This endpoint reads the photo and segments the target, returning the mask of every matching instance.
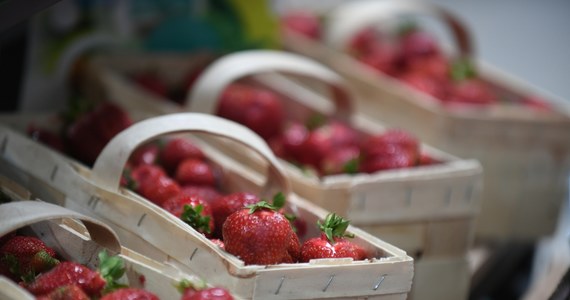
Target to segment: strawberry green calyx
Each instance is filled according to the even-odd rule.
[[[104,250],[98,254],[99,262],[99,272],[101,276],[105,279],[106,283],[102,293],[105,294],[113,291],[120,288],[124,288],[129,286],[119,283],[118,280],[124,275],[126,268],[125,270],[124,261],[120,257],[116,256],[109,256],[107,252]]]
[[[452,79],[457,82],[476,77],[477,73],[473,64],[469,59],[465,58],[461,58],[453,62],[451,66],[450,74]]]
[[[188,289],[193,289],[197,291],[200,290],[205,289],[207,286],[205,281],[204,280],[196,281],[191,281],[187,279],[182,279],[181,281],[176,284],[175,285],[176,289],[182,294]]]
[[[273,204],[270,203],[264,200],[262,200],[254,204],[248,205],[245,207],[250,209],[249,213],[251,214],[252,213],[260,209],[269,209],[275,211],[279,210],[280,209],[285,205],[286,199],[285,195],[283,193],[279,192],[273,196]]]
[[[184,205],[183,212],[180,217],[180,219],[195,229],[201,232],[207,233],[207,234],[211,233],[210,222],[210,216],[205,216],[201,214],[204,208],[203,204],[199,204],[194,207],[189,205]]]
[[[342,238],[344,237],[353,238],[355,234],[347,234],[346,231],[349,225],[350,221],[343,218],[339,216],[334,213],[331,213],[326,216],[324,223],[317,221],[317,224],[320,230],[325,233],[328,240],[331,244],[335,244],[335,238]]]
[[[346,162],[343,167],[343,171],[348,174],[354,174],[358,173],[359,170],[360,160],[359,158],[355,158]]]
[[[316,113],[312,115],[311,115],[306,122],[306,127],[311,131],[316,129],[326,124],[327,122],[327,118],[322,114]]]

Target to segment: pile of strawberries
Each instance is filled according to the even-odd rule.
[[[44,128],[30,124],[28,128],[27,133],[34,139],[58,151],[66,154],[88,165],[92,165],[106,144],[117,134],[131,125],[133,122],[127,113],[119,106],[110,102],[101,102],[96,104],[80,104],[81,108],[77,107],[72,107],[64,113],[65,124],[60,132],[56,133]]]
[[[203,152],[190,139],[183,137],[169,137],[165,139],[152,141],[136,149],[130,157],[125,173],[123,184],[182,220],[223,249],[241,259],[247,264],[268,264],[291,263],[317,258],[312,254],[303,255],[303,246],[299,240],[306,235],[306,224],[284,210],[285,196],[278,192],[271,203],[247,191],[225,193],[223,189],[223,170],[207,159]],[[345,230],[349,223],[335,216],[334,221],[326,221],[329,232],[325,238],[336,247],[353,250],[341,250],[329,252],[326,257],[336,257],[353,253],[349,256],[359,260],[367,257],[366,252],[356,245],[346,240]]]
[[[412,88],[432,96],[443,104],[448,105],[474,105],[478,106],[496,104],[501,102],[520,105],[540,111],[552,111],[551,105],[542,98],[532,95],[516,95],[512,93],[501,93],[478,75],[475,66],[467,59],[454,59],[445,55],[434,36],[411,23],[405,23],[397,32],[388,34],[371,28],[366,28],[357,33],[349,43],[348,52],[369,67],[400,80]],[[281,23],[284,28],[314,40],[320,40],[322,30],[319,19],[316,14],[306,11],[292,11],[282,16]]]
[[[146,290],[139,288],[131,288],[118,282],[125,272],[124,262],[117,256],[109,256],[106,251],[99,252],[99,268],[95,270],[81,264],[69,261],[60,261],[56,252],[41,240],[35,237],[12,233],[0,238],[0,275],[11,279],[27,290],[39,300],[88,300],[92,299],[109,300],[139,299],[150,300],[160,300],[157,296]],[[188,281],[180,282],[181,300],[217,299],[222,300],[229,300],[234,299],[227,290],[220,288],[208,288],[198,285],[193,285]],[[218,297],[213,299],[212,293]]]
[[[412,167],[422,165],[436,163],[433,159],[421,153],[419,141],[409,133],[402,130],[392,129],[380,134],[371,136],[362,133],[354,129],[347,124],[337,120],[328,119],[320,115],[315,115],[303,121],[287,121],[284,104],[279,95],[269,90],[240,83],[235,83],[228,86],[222,94],[217,111],[218,115],[242,124],[250,128],[266,140],[276,155],[306,170],[312,170],[321,176],[338,174],[373,173],[382,170]]]

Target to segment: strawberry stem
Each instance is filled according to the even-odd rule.
[[[473,64],[470,60],[466,58],[462,58],[457,60],[453,62],[451,66],[450,75],[453,80],[457,82],[476,77],[477,73]]]
[[[331,244],[334,244],[336,238],[342,238],[344,237],[353,238],[354,234],[345,233],[350,223],[350,221],[343,218],[339,216],[334,213],[329,213],[326,217],[324,223],[321,223],[321,221],[317,221],[317,224],[320,230],[325,233],[328,240]]]
[[[117,289],[127,287],[127,285],[122,284],[117,281],[124,275],[126,270],[124,265],[124,261],[118,256],[109,256],[107,251],[103,250],[98,254],[99,262],[99,272],[106,282],[106,284],[103,290],[103,294],[111,292]]]
[[[316,113],[312,115],[311,115],[306,122],[305,126],[311,131],[316,129],[326,124],[327,122],[327,118],[322,114]]]
[[[180,219],[192,227],[200,232],[210,234],[211,233],[210,222],[210,216],[206,216],[202,215],[203,208],[204,208],[202,204],[199,204],[194,207],[189,205],[184,205],[183,212],[181,215]]]
[[[187,279],[182,279],[181,281],[176,284],[175,285],[175,286],[180,293],[183,294],[186,290],[190,288],[195,290],[198,291],[203,289],[207,287],[206,282],[202,280],[198,281],[200,282],[191,281]]]
[[[358,173],[360,161],[359,158],[355,158],[346,162],[343,166],[343,171],[348,174],[354,174]]]
[[[285,205],[286,199],[286,198],[284,194],[280,192],[279,192],[273,196],[273,204],[270,203],[265,200],[262,200],[254,204],[248,205],[245,207],[250,209],[249,213],[251,214],[252,213],[260,209],[269,209],[274,211],[278,211],[280,209]]]

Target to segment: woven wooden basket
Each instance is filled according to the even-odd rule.
[[[305,263],[268,266],[256,265],[245,266],[242,261],[219,248],[202,235],[175,217],[135,193],[119,188],[119,182],[124,164],[133,150],[145,141],[163,134],[181,132],[198,132],[228,137],[248,146],[270,161],[266,183],[261,176],[249,172],[235,161],[217,153],[214,148],[203,148],[210,158],[223,166],[230,189],[248,190],[267,196],[277,188],[288,195],[288,208],[309,224],[325,217],[327,212],[290,193],[290,186],[281,168],[265,143],[247,128],[213,116],[187,113],[153,118],[135,124],[115,137],[103,151],[92,169],[86,168],[32,141],[13,130],[1,127],[0,140],[3,144],[2,162],[19,175],[19,180],[28,182],[35,193],[42,193],[45,199],[96,217],[108,223],[118,234],[125,246],[160,262],[171,265],[204,278],[210,283],[227,287],[238,297],[250,299],[319,298],[344,298],[365,297],[371,299],[405,299],[410,289],[413,275],[413,260],[401,250],[352,226],[348,230],[356,235],[355,241],[370,252],[369,259],[362,261],[338,259]],[[307,236],[316,235],[316,228],[309,228]]]
[[[125,263],[126,272],[123,281],[131,287],[144,288],[152,292],[162,299],[178,299],[180,295],[175,286],[176,282],[184,278],[192,280],[198,280],[198,278],[183,274],[170,267],[149,259],[121,246],[117,236],[109,226],[95,219],[56,205],[39,201],[22,200],[15,196],[17,201],[0,205],[0,217],[2,221],[0,228],[0,236],[16,230],[25,230],[34,236],[38,236],[66,260],[80,263],[95,269],[98,264],[97,255],[101,250],[106,250],[113,255],[119,255]],[[0,276],[0,296],[4,299],[36,299],[12,281]],[[7,180],[2,180],[3,191],[11,190],[14,184],[10,183],[10,187],[6,187]],[[144,281],[139,280],[144,277]]]
[[[321,42],[310,40],[292,32],[284,32],[283,41],[287,49],[323,62],[345,77],[361,93],[357,100],[357,110],[361,113],[410,130],[418,134],[424,141],[461,157],[478,159],[485,169],[483,199],[477,230],[478,238],[495,240],[510,239],[533,241],[553,231],[561,203],[567,193],[568,185],[567,178],[570,167],[570,107],[566,101],[559,99],[480,61],[476,62],[479,75],[509,98],[513,95],[539,95],[548,100],[557,111],[552,113],[535,112],[518,106],[497,105],[483,109],[451,109],[441,106],[437,100],[411,89],[397,80],[363,65],[344,51],[351,36],[365,27],[378,24],[384,24],[400,15],[426,15],[440,20],[451,29],[456,42],[455,50],[463,55],[474,56],[471,41],[467,31],[458,18],[443,8],[428,3],[408,1],[353,1],[338,7],[326,16],[325,41]]]

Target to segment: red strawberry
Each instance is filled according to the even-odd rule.
[[[133,169],[130,174],[130,176],[135,183],[135,190],[139,191],[138,190],[141,186],[146,184],[149,181],[154,181],[161,177],[167,176],[165,172],[160,166],[148,164],[141,164]]]
[[[368,51],[360,56],[359,59],[361,62],[378,71],[385,73],[389,75],[396,75],[399,69],[399,65],[401,60],[401,56],[399,50],[395,45],[385,42],[375,42],[368,46]]]
[[[325,175],[344,174],[342,173],[352,174],[357,173],[359,168],[359,162],[358,160],[360,152],[359,148],[355,146],[346,146],[341,148],[336,148],[329,153],[323,159],[321,165],[321,173]]]
[[[162,205],[163,208],[181,219],[195,229],[209,237],[214,231],[215,224],[212,215],[212,211],[209,204],[198,196],[189,196],[182,194],[180,194],[167,200]]]
[[[301,158],[303,154],[304,150],[304,146],[303,146],[309,135],[309,131],[306,126],[298,122],[294,122],[288,125],[287,125],[279,138],[282,142],[283,149],[285,153],[285,158],[291,158],[300,162],[302,162]]]
[[[66,133],[66,137],[69,144],[71,153],[78,159],[90,165],[93,164],[99,154],[108,141],[121,131],[130,126],[132,122],[128,115],[123,109],[116,105],[108,102],[102,102],[94,110],[81,116],[68,126]]]
[[[24,277],[25,278],[32,277],[41,272],[48,270],[58,264],[60,262],[55,258],[56,254],[54,250],[47,246],[44,242],[37,238],[28,236],[15,236],[7,241],[0,249],[0,265],[2,269],[9,270],[12,278]]]
[[[323,224],[319,220],[317,223],[322,233],[320,237],[310,239],[303,243],[301,248],[300,259],[301,262],[308,262],[312,259],[327,258],[352,258],[355,260],[362,260],[366,258],[366,251],[361,247],[345,238],[351,238],[355,235],[345,233],[350,222],[333,213],[328,214]]]
[[[223,241],[219,239],[210,239],[210,241],[222,249],[225,249],[225,246]]]
[[[432,157],[427,154],[423,153],[421,153],[420,158],[419,165],[431,165],[440,163],[441,162]]]
[[[166,85],[152,72],[147,72],[143,73],[136,74],[133,78],[133,80],[146,90],[162,98],[166,98],[168,89]]]
[[[448,60],[442,55],[430,55],[432,56],[418,57],[407,61],[407,71],[409,72],[422,74],[426,76],[443,84],[447,84],[450,79],[450,64]]]
[[[135,288],[122,288],[117,290],[116,290],[103,296],[100,300],[159,300],[159,297],[152,293],[143,289]]]
[[[144,164],[150,165],[156,163],[159,155],[160,149],[158,143],[147,143],[137,148],[131,155],[129,159],[130,164],[135,167]]]
[[[367,158],[369,157],[388,154],[396,152],[401,148],[405,151],[417,156],[419,153],[420,146],[417,138],[406,131],[398,129],[389,129],[381,134],[369,137],[364,141],[361,147],[363,156]]]
[[[195,195],[203,199],[205,202],[210,204],[214,202],[220,197],[222,197],[222,194],[212,187],[210,186],[199,186],[187,185],[182,187],[181,193],[185,195],[191,196]]]
[[[182,294],[181,300],[231,300],[235,299],[231,296],[230,292],[223,288],[217,287],[206,287],[205,282],[191,282],[187,280],[183,280],[176,285],[176,286]]]
[[[152,202],[160,206],[161,206],[163,202],[169,199],[178,195],[181,190],[179,186],[175,181],[170,178],[166,176],[162,176],[157,178],[147,180],[139,185],[138,193]]]
[[[329,154],[333,149],[346,146],[353,146],[358,145],[359,141],[358,133],[346,125],[340,122],[332,121],[312,131],[303,145],[304,152],[301,163],[305,163],[320,169],[320,165],[323,158]]]
[[[542,98],[537,96],[526,96],[528,97],[524,97],[520,100],[523,105],[530,108],[534,109],[534,110],[546,112],[553,111],[553,107],[552,106],[549,102]]]
[[[184,138],[173,138],[167,142],[165,146],[162,150],[160,154],[160,163],[164,168],[170,172],[174,172],[178,166],[179,163],[186,159],[192,158],[199,159],[204,159],[205,157],[203,153],[190,139]]]
[[[426,32],[417,30],[412,30],[403,36],[400,41],[401,45],[401,50],[403,55],[406,60],[412,59],[419,56],[425,56],[438,55],[440,52],[440,50],[437,42],[433,36]]]
[[[400,80],[412,88],[418,91],[422,92],[431,96],[441,101],[446,100],[447,92],[447,88],[446,84],[438,80],[434,76],[416,71],[413,71],[402,74],[399,78]]]
[[[183,161],[179,164],[176,170],[175,177],[178,182],[183,185],[199,185],[214,186],[216,183],[216,179],[214,175],[214,171],[211,165],[204,161],[197,159],[190,158]]]
[[[369,158],[363,160],[360,166],[360,171],[367,173],[373,173],[378,171],[385,170],[404,168],[412,167],[417,165],[418,161],[417,157],[411,156],[405,152],[399,152],[388,155],[382,156],[377,156]]]
[[[65,153],[66,148],[63,139],[59,136],[47,130],[36,126],[32,124],[30,124],[27,129],[27,133],[32,139],[48,146],[53,149],[63,153]]]
[[[284,205],[285,197],[275,197],[274,204],[272,205],[264,201],[251,205],[232,214],[227,218],[223,225],[223,238],[225,246],[225,250],[243,260],[246,265],[257,264],[263,265],[285,263],[293,263],[297,261],[300,249],[299,241],[288,219],[282,214],[276,211]]]
[[[55,289],[47,295],[37,297],[37,300],[90,300],[90,298],[81,288],[81,287],[76,284],[69,284],[71,285],[66,285],[59,287]]]
[[[222,237],[222,228],[225,221],[228,216],[237,211],[243,208],[248,205],[254,204],[260,201],[259,197],[254,194],[246,192],[237,192],[219,198],[215,201],[211,203],[211,206],[215,223],[216,232],[215,236]]]
[[[349,44],[349,51],[354,52],[358,56],[368,53],[372,47],[372,45],[379,41],[379,37],[377,31],[372,27],[367,27],[357,33],[351,40]]]
[[[447,99],[448,102],[455,103],[475,104],[480,105],[485,105],[492,104],[498,101],[496,95],[489,85],[482,81],[473,77],[472,79],[463,80],[455,83],[451,86],[450,93]]]
[[[254,87],[242,84],[231,84],[222,93],[217,111],[217,115],[234,121],[244,125],[258,134],[267,141],[280,133],[285,116],[284,109],[281,100],[279,96],[271,91],[257,87]]]
[[[105,279],[96,271],[91,270],[84,266],[73,262],[69,262],[62,262],[47,272],[41,274],[32,282],[23,284],[26,289],[35,295],[42,295],[50,293],[57,288],[65,285],[76,284],[80,286],[88,295],[93,296],[99,295],[106,284]]]
[[[316,40],[320,39],[321,35],[321,30],[320,23],[318,18],[315,14],[308,11],[295,10],[285,13],[281,19],[281,23],[283,27],[287,29],[295,32],[312,39]]]

